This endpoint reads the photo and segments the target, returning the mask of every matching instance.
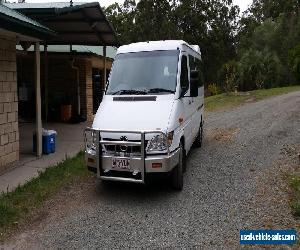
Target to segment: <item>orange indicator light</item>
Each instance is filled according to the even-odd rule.
[[[156,169],[161,168],[162,168],[162,163],[152,163],[152,168]]]

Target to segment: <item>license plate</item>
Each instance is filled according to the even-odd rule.
[[[115,169],[129,170],[130,168],[130,161],[129,159],[125,159],[113,158],[112,161],[112,168]]]

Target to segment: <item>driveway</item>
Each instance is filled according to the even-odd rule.
[[[98,248],[102,249],[125,248],[198,248],[202,247],[215,249],[226,248],[239,248],[239,230],[250,228],[290,228],[295,226],[278,178],[279,167],[283,152],[287,147],[300,143],[300,91],[242,106],[228,111],[208,114],[205,125],[205,139],[202,149],[193,149],[188,158],[188,167],[184,180],[184,190],[180,193],[172,191],[167,184],[158,183],[151,187],[115,183],[104,186],[93,178],[87,183],[83,183],[62,191],[56,198],[45,205],[43,213],[8,243],[4,247],[31,248]]]

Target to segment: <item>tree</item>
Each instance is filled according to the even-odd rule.
[[[273,86],[288,84],[293,80],[291,69],[291,67],[289,67],[288,52],[298,44],[300,39],[300,15],[299,0],[276,1],[272,0],[254,0],[251,6],[240,21],[240,24],[238,36],[239,43],[238,44],[238,57],[242,58],[249,49],[256,51],[268,51],[279,61],[277,65],[280,64],[278,75],[279,79],[276,78],[277,83],[270,84]]]
[[[216,73],[223,64],[236,56],[235,43],[235,36],[237,25],[237,18],[239,11],[238,7],[233,5],[231,0],[222,0],[218,1],[212,0],[141,0],[137,3],[133,0],[126,0],[123,5],[114,4],[108,7],[105,12],[109,20],[115,28],[119,36],[122,43],[126,44],[134,42],[154,40],[181,39],[186,41],[191,44],[196,44],[201,47],[204,69],[205,79],[206,83],[216,81]]]
[[[250,7],[249,11],[254,19],[255,19],[259,22],[262,22],[267,19],[270,18],[274,20],[279,17],[282,13],[285,13],[291,15],[298,14],[300,1],[298,0],[286,0],[282,1],[270,0],[253,0],[253,2],[251,6]]]
[[[267,50],[260,51],[252,49],[250,49],[244,53],[241,58],[239,62],[239,75],[240,89],[244,91],[265,88],[275,87],[279,84],[280,74],[280,62],[277,56],[273,53]]]
[[[139,41],[162,40],[172,39],[176,38],[174,23],[170,22],[172,14],[172,10],[168,0],[141,0],[137,5],[136,10],[135,31],[135,35],[132,39],[132,41]]]
[[[300,44],[298,45],[289,51],[289,66],[291,70],[296,78],[299,84],[300,82]]]
[[[119,5],[118,3],[115,3],[107,7],[104,11],[108,19],[115,29],[121,43],[124,44],[131,43],[135,33],[134,25],[135,21],[135,12],[136,4],[135,0],[125,0],[123,5]]]
[[[219,71],[218,74],[218,83],[222,88],[222,90],[226,92],[230,92],[234,91],[236,86],[238,86],[239,82],[239,65],[235,60],[231,60],[223,65]]]
[[[183,39],[192,44],[199,44],[202,51],[206,85],[217,80],[217,72],[224,63],[232,59],[236,56],[235,43],[235,34],[237,27],[237,19],[239,12],[238,6],[233,5],[231,0],[211,1],[194,0],[190,1],[186,0],[181,0],[176,10],[177,15],[179,20],[177,25],[181,34]]]

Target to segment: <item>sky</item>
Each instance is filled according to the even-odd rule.
[[[246,10],[248,5],[251,4],[252,0],[233,0],[234,4],[239,5],[242,12]],[[101,6],[107,6],[115,2],[122,3],[125,1],[123,0],[99,0]],[[26,0],[26,2],[66,2],[66,0]],[[94,2],[98,0],[96,0],[73,0],[73,2]],[[18,0],[16,0],[9,0],[9,2],[14,2]]]

